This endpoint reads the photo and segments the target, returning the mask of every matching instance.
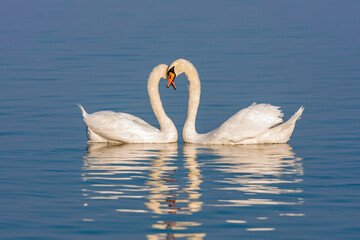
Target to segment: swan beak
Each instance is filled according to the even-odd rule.
[[[175,73],[169,72],[168,75],[167,79],[168,78],[167,88],[169,88],[170,85],[172,85],[174,89],[175,90],[176,90],[175,79]]]

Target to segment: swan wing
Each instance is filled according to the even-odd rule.
[[[220,127],[209,133],[209,137],[217,140],[217,142],[227,143],[231,143],[235,144],[245,139],[253,138],[264,132],[270,128],[282,122],[282,118],[283,114],[279,108],[279,107],[268,104],[259,104],[253,103],[252,105],[239,111],[226,121]]]
[[[126,142],[141,142],[150,141],[159,136],[160,130],[152,126],[143,120],[137,117],[130,114],[124,113],[118,113],[111,111],[101,111],[95,113],[84,116],[84,120],[89,128],[94,132],[104,138],[115,141]]]

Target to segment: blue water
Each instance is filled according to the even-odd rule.
[[[360,168],[359,164],[360,148],[360,4],[356,1],[205,1],[24,1],[0,1],[0,239],[286,239],[359,239],[360,233]],[[87,145],[85,126],[76,103],[81,103],[90,112],[109,109],[133,114],[158,127],[148,100],[145,82],[152,68],[161,63],[169,64],[177,58],[185,58],[193,62],[199,72],[202,83],[201,103],[197,120],[197,129],[201,133],[214,129],[239,110],[256,101],[281,106],[287,120],[302,104],[306,109],[288,144],[255,146],[207,146],[183,144],[180,132],[186,117],[187,101],[187,83],[184,75],[177,78],[177,90],[167,89],[165,79],[159,86],[165,109],[178,128],[180,134],[178,144],[105,146]]]

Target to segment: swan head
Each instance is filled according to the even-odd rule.
[[[174,66],[168,70],[167,73],[167,77],[168,81],[167,86],[168,89],[170,85],[172,85],[174,89],[175,90],[176,90],[175,79],[176,75],[174,67],[175,68]]]
[[[161,78],[166,79],[167,79],[167,75],[168,65],[164,64],[159,64],[159,65],[153,68],[150,74],[149,78],[152,78],[159,79],[159,82]]]
[[[189,77],[188,75],[194,72],[196,72],[195,68],[192,63],[187,60],[183,59],[177,59],[168,67],[167,74],[167,79],[168,81],[167,86],[168,88],[171,84],[176,90],[175,81],[176,76],[181,75],[179,74],[185,73],[186,76]]]

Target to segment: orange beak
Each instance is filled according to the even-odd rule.
[[[175,79],[175,73],[169,72],[167,77],[168,81],[167,86],[168,89],[171,84],[173,86],[174,90],[176,90]]]

